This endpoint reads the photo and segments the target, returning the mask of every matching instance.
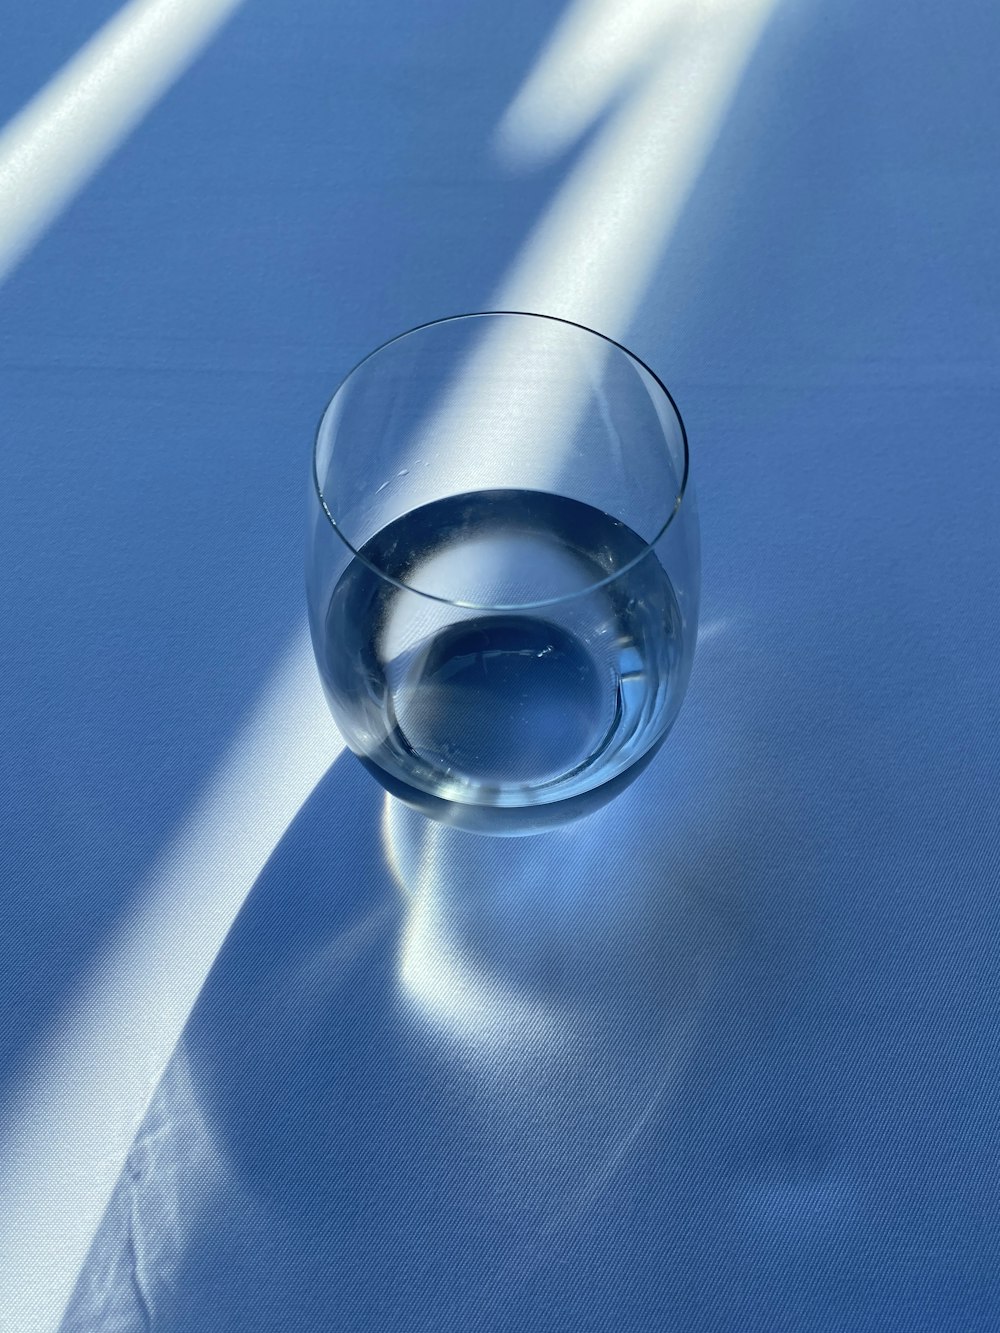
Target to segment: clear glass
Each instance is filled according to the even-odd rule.
[[[656,375],[624,347],[590,330],[554,317],[498,311],[457,317],[421,326],[381,346],[350,372],[322,415],[315,446],[306,585],[313,643],[326,697],[347,744],[388,791],[432,817],[482,832],[521,833],[585,814],[621,791],[652,758],[677,716],[689,678],[696,638],[699,591],[698,533],[685,430],[676,405]]]

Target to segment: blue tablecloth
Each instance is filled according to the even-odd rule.
[[[998,9],[972,0],[785,0],[761,12],[743,64],[710,65],[742,3],[577,6],[565,22],[556,0],[264,4],[246,0],[11,270],[0,289],[2,679],[5,870],[0,888],[0,1231],[7,1227],[0,1330],[296,1331],[301,1330],[678,1330],[682,1333],[970,1333],[1000,1328],[998,667],[1000,331]],[[687,174],[689,108],[652,155],[615,226],[671,179],[678,193],[630,306],[605,291],[610,323],[674,391],[689,427],[704,542],[703,631],[688,701],[662,756],[626,795],[591,819],[536,839],[492,840],[440,829],[393,805],[345,753],[258,853],[263,869],[213,913],[212,876],[201,882],[189,938],[180,906],[128,993],[162,997],[116,1015],[134,1047],[179,1042],[158,1083],[115,1100],[131,1058],[85,1010],[143,950],[143,900],[169,847],[199,864],[224,778],[229,811],[269,809],[281,757],[248,741],[301,628],[306,478],[313,423],[340,375],[369,348],[414,322],[489,305],[553,215],[648,94],[664,95],[677,24],[696,22],[704,43],[677,86],[717,100]],[[21,7],[0,50],[0,114],[9,118],[115,11],[108,0]],[[535,116],[536,160],[496,134],[528,73],[557,52],[567,84],[543,110],[573,104],[574,79],[597,91],[579,126]],[[187,1021],[162,999],[201,931],[224,941]],[[592,318],[602,276],[581,272],[573,308]],[[100,1065],[97,1097],[50,1068]],[[236,821],[220,838],[236,864],[255,830]],[[102,1170],[115,1184],[109,1199],[85,1191]]]

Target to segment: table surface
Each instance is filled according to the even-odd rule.
[[[969,0],[706,0],[657,4],[546,0],[218,4],[219,28],[166,41],[193,7],[178,0],[134,0],[109,29],[115,0],[54,0],[21,8],[0,49],[0,233],[10,252],[0,296],[2,678],[5,870],[0,895],[0,1330],[38,1330],[419,1330],[994,1331],[1000,1324],[997,720],[1000,346],[999,8]],[[589,820],[534,839],[487,840],[429,825],[385,801],[325,719],[302,638],[306,474],[314,421],[340,375],[369,348],[415,322],[516,298],[621,335],[670,384],[689,424],[704,546],[703,628],[688,701],[664,751],[629,793]],[[40,153],[56,164],[14,189],[22,108],[80,49],[116,36],[121,44],[88,85],[72,63]],[[129,122],[115,98],[128,62],[169,60],[158,92],[144,73]],[[50,201],[33,223],[23,208],[29,186]],[[105,107],[106,152],[85,117]]]

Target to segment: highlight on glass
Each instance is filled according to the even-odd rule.
[[[444,319],[414,329],[377,348],[346,376],[322,415],[315,443],[306,583],[312,639],[326,698],[347,745],[387,790],[431,817],[480,832],[519,833],[547,827],[591,811],[622,790],[654,756],[678,714],[689,678],[696,640],[699,592],[699,543],[686,433],[677,407],[657,375],[619,343],[576,324],[542,314],[491,312]]]

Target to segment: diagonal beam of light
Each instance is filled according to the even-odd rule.
[[[663,40],[677,20],[689,7],[688,0],[627,0],[612,6],[605,0],[579,0],[568,7],[553,35],[501,119],[495,138],[499,156],[512,166],[531,167],[565,150],[593,124],[616,97],[631,90],[642,67],[660,56]]]
[[[615,78],[602,81],[603,103],[589,105],[593,115],[618,95],[617,109],[579,161],[525,243],[492,300],[492,309],[531,311],[564,317],[619,339],[624,336],[717,137],[749,59],[777,0],[677,0],[656,9],[670,18],[670,39],[655,62],[635,65],[642,42],[622,39],[622,48],[636,59],[611,60]],[[525,321],[496,321],[476,345],[413,449],[414,458],[432,455],[443,461],[453,493],[507,483],[496,478],[497,468],[536,489],[549,489],[561,472],[587,395],[586,382],[601,372],[593,359],[562,365],[558,381],[537,375],[530,385],[521,371],[526,360],[542,358],[547,333],[525,328]],[[535,134],[547,145],[550,101],[571,77],[580,48],[598,44],[571,15],[566,19],[567,46],[557,44],[542,57],[548,76],[537,88],[531,75],[516,100],[519,143],[530,145]],[[632,14],[636,32],[648,36],[651,6],[644,0],[579,1],[580,12],[602,33],[613,13],[621,30]],[[410,497],[414,506],[435,498],[437,473],[416,474],[411,466]],[[503,385],[518,382],[518,395],[503,393]]]
[[[12,1107],[6,1108],[0,1145],[0,1330],[21,1333],[54,1333],[135,1134],[218,951],[242,903],[292,819],[342,747],[323,700],[307,634],[297,636],[252,717],[215,774],[211,786],[137,894],[137,908],[105,948],[103,956],[35,1062],[35,1069]]]
[[[660,7],[671,17],[670,39],[651,71],[637,70],[630,94],[579,164],[521,252],[496,298],[501,308],[532,308],[573,319],[616,337],[623,336],[713,146],[775,0],[690,0]],[[545,142],[550,99],[539,94],[519,114],[519,138],[526,145],[534,134]],[[649,20],[647,0],[634,0],[644,34]],[[550,53],[552,83],[561,86],[556,53]],[[604,100],[609,100],[617,88],[607,85]],[[618,73],[627,78],[633,67],[625,65]]]
[[[188,66],[242,0],[130,0],[94,36],[0,132],[0,282]]]

